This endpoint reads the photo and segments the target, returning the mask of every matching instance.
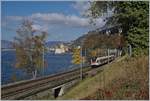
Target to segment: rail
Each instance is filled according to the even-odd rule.
[[[45,90],[48,89],[55,87],[60,85],[71,81],[76,79],[80,78],[80,73],[79,69],[74,69],[76,70],[67,71],[69,72],[64,72],[57,74],[44,77],[39,78],[32,80],[27,80],[15,83],[2,86],[1,91],[2,92],[1,97],[3,99],[23,99],[29,96],[33,95],[37,93]],[[90,69],[85,69],[84,72],[88,71]]]
[[[66,83],[80,78],[80,68],[76,68],[78,69],[71,70],[66,72],[64,72],[57,74],[44,77],[36,78],[38,79],[27,80],[15,83],[4,85],[2,86],[1,91],[1,99],[7,99],[11,100],[16,99],[14,100],[25,99],[27,97],[31,96],[38,93],[48,89],[54,88],[55,87]],[[88,71],[97,71],[97,69],[96,68],[91,70],[91,68],[83,68],[83,76],[88,75],[86,74],[91,73]]]

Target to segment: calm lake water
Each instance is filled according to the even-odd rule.
[[[25,79],[31,79],[31,76],[25,73],[23,70],[15,68],[14,66],[15,62],[15,51],[2,51],[1,56],[1,81],[2,85],[5,84],[18,81]],[[71,63],[72,59],[72,55],[70,54],[58,54],[50,53],[46,53],[45,55],[45,59],[47,63],[47,67],[44,67],[46,68],[40,70],[38,73],[38,77],[43,76],[44,76],[57,73],[69,70],[70,69],[76,68],[76,66],[75,66]]]

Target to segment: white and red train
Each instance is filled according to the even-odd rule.
[[[114,60],[115,58],[115,56],[113,55],[108,55],[110,56],[106,56],[94,58],[91,59],[91,67],[97,67],[101,65],[105,64]]]

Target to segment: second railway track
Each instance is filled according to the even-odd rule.
[[[79,69],[75,69],[77,70],[72,70],[70,71],[57,74],[49,76],[39,78],[32,80],[27,80],[15,83],[2,86],[1,91],[2,92],[1,97],[3,99],[23,99],[28,96],[30,96],[39,92],[47,89],[50,88],[61,85],[61,84],[71,81],[75,79],[78,79],[80,77],[80,73]],[[85,71],[85,72],[89,70],[89,69],[83,71]]]
[[[44,77],[37,78],[37,79],[21,81],[16,83],[6,85],[2,86],[1,91],[1,99],[7,100],[11,100],[24,99],[28,97],[29,96],[31,96],[48,89],[53,88],[55,87],[63,84],[80,78],[80,68],[74,70],[72,70],[65,72],[64,72],[57,74]],[[101,70],[97,68],[92,69],[87,66],[89,68],[83,68],[83,76],[87,76],[86,75],[96,71],[97,71]]]

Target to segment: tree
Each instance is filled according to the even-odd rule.
[[[93,32],[88,35],[86,37],[84,41],[83,47],[87,49],[88,57],[102,56],[107,54],[104,53],[106,53],[106,49],[108,48],[112,49],[116,48],[117,49],[121,49],[124,45],[125,44],[123,35],[118,34],[120,33],[115,33],[112,35],[110,35],[104,34],[100,32],[98,33],[99,32],[95,33]]]
[[[14,38],[14,47],[16,50],[16,68],[19,68],[25,71],[26,73],[31,74],[32,74],[33,79],[34,77],[35,79],[37,75],[37,71],[41,69],[44,65],[43,57],[44,53],[42,52],[46,51],[46,49],[44,45],[45,39],[47,35],[47,33],[45,32],[39,32],[38,34],[38,31],[33,29],[32,24],[33,26],[33,22],[29,21],[30,20],[25,20],[22,24],[22,25],[17,31],[17,37]]]
[[[74,48],[73,50],[73,54],[72,58],[73,56],[73,61],[71,61],[75,64],[81,64],[82,60],[82,58],[80,54],[81,50],[80,48]]]
[[[104,19],[108,22],[106,23],[107,25],[111,24],[111,25],[116,24],[120,24],[122,25],[123,33],[124,38],[125,36],[126,42],[126,43],[131,45],[133,49],[133,55],[137,55],[142,53],[147,54],[148,54],[148,37],[149,23],[148,25],[149,19],[149,2],[147,1],[94,1],[96,2],[92,2],[91,5],[90,11],[93,18],[96,18],[102,16],[102,14],[107,13],[110,9],[114,9],[111,17]]]

